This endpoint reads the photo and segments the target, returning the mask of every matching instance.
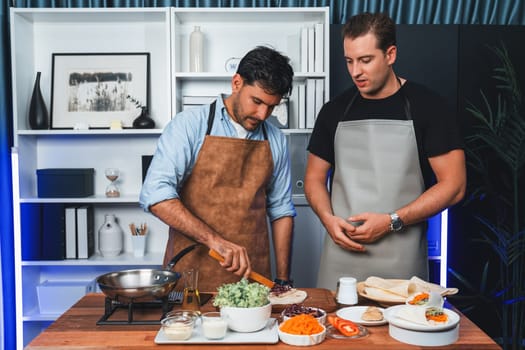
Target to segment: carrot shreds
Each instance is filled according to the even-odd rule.
[[[428,321],[433,321],[439,323],[443,323],[448,321],[448,317],[446,313],[441,309],[433,307],[426,310],[425,315]]]
[[[416,294],[408,303],[412,305],[421,305],[429,301],[429,294],[427,293],[418,293],[420,294]]]
[[[433,321],[442,323],[443,322],[447,322],[448,318],[448,316],[444,313],[440,314],[428,315],[426,316],[428,320],[433,320]]]
[[[316,318],[309,314],[302,314],[291,317],[287,320],[281,324],[280,328],[283,332],[291,334],[302,335],[310,335],[319,333],[323,331],[323,327],[319,323]]]

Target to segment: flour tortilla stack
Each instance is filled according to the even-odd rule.
[[[409,295],[420,292],[436,292],[443,296],[457,293],[457,288],[447,288],[431,283],[425,281],[415,276],[409,280],[391,279],[384,279],[376,276],[372,276],[366,279],[364,290],[367,296],[379,300],[386,300],[390,302],[398,302],[403,303],[407,299]]]
[[[285,292],[278,295],[270,292],[269,299],[272,305],[282,305],[297,304],[301,303],[306,299],[307,295],[306,291],[296,289],[292,287],[290,290]]]

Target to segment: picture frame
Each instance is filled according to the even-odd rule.
[[[106,129],[118,124],[125,128],[132,128],[133,120],[141,114],[141,107],[149,107],[150,52],[138,52],[136,53],[52,53],[52,62],[51,106],[50,111],[51,129]]]

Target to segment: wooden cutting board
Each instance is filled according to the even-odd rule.
[[[328,313],[336,311],[337,305],[333,292],[327,289],[315,288],[297,288],[304,291],[307,293],[307,297],[302,304],[306,306],[319,308],[323,309]],[[273,305],[272,310],[273,313],[278,313],[282,312],[287,305]]]

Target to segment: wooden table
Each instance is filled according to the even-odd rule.
[[[122,350],[145,349],[181,349],[181,345],[155,344],[154,340],[160,328],[160,325],[95,325],[104,313],[104,294],[94,293],[84,297],[49,327],[32,341],[26,348],[28,350],[59,349],[118,349]],[[390,337],[388,331],[388,325],[368,327],[369,335],[363,338],[352,340],[344,340],[327,338],[324,342],[314,347],[314,349],[323,349],[345,348],[373,350],[398,349],[432,349],[428,347],[421,347],[404,344]],[[494,341],[465,316],[458,312],[461,317],[460,321],[459,338],[457,342],[447,347],[438,347],[438,349],[501,349]],[[213,348],[218,350],[227,349],[271,350],[294,349],[298,348],[279,342],[275,344],[265,344],[249,345],[245,344],[203,345],[184,345],[184,348],[200,350]],[[330,312],[335,311],[336,304],[330,291],[315,289],[305,289],[309,296],[305,304],[325,308]],[[215,309],[209,302],[200,309],[203,311]],[[159,310],[148,310],[153,313],[155,317],[159,318]]]

